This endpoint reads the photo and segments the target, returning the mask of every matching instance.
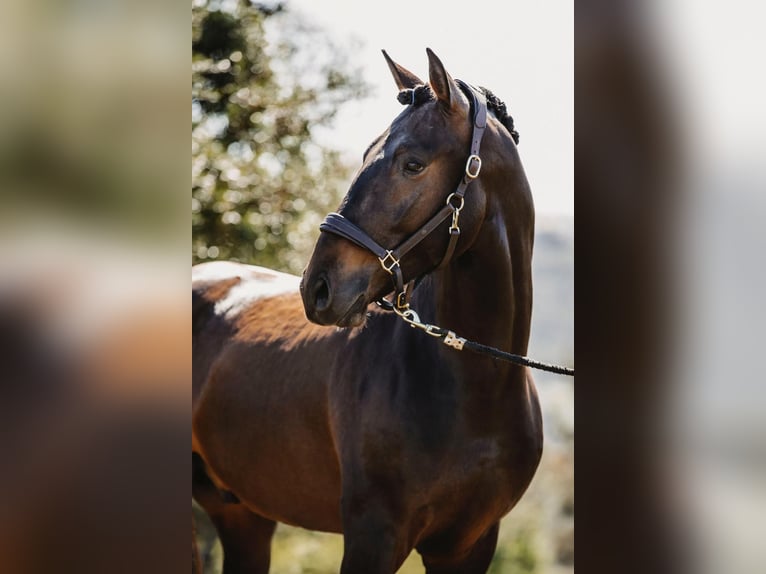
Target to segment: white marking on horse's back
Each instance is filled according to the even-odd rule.
[[[228,318],[232,318],[247,308],[256,301],[276,296],[298,292],[300,281],[299,277],[262,267],[222,261],[201,264],[192,268],[192,277],[193,283],[205,283],[237,278],[241,281],[235,285],[220,299],[216,302],[214,310],[217,315],[222,315]]]

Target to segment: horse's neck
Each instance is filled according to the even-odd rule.
[[[532,296],[531,263],[533,224],[532,215],[527,219],[521,213],[509,214],[509,209],[497,205],[489,212],[472,247],[434,277],[433,292],[436,324],[454,331],[459,336],[517,354],[526,354],[529,336]],[[498,378],[513,378],[514,374],[523,376],[522,368],[484,358],[477,358],[471,351],[464,351],[455,355],[454,351],[445,347],[442,351],[465,366],[459,370],[472,380],[468,383],[482,385],[484,380],[491,380],[490,385],[496,385]]]

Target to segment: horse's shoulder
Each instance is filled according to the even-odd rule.
[[[203,298],[207,303],[214,305],[215,314],[230,317],[238,314],[259,300],[281,295],[298,293],[300,277],[262,267],[233,262],[217,261],[197,265],[192,268],[192,287],[194,296]]]

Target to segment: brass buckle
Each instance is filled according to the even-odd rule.
[[[448,197],[446,201],[447,205],[452,208],[452,222],[448,232],[451,234],[460,234],[460,229],[458,223],[459,219],[459,215],[464,206],[465,200],[463,196],[460,196],[453,192]],[[456,196],[460,201],[459,205],[452,204],[452,201]]]
[[[406,309],[401,310],[394,307],[393,311],[412,327],[420,329],[427,333],[429,335],[440,339],[443,335],[443,332],[439,327],[421,322],[421,321],[416,311],[408,306]]]
[[[452,222],[449,231],[450,235],[460,234],[460,229],[458,224],[460,211],[458,210],[454,210],[452,216]]]
[[[481,170],[482,162],[481,158],[477,154],[472,154],[467,160],[465,168],[465,173],[467,177],[471,179],[475,179],[478,177]],[[473,161],[477,162],[475,171],[471,172],[472,163]]]
[[[406,300],[406,292],[402,291],[396,295],[395,300],[396,307],[401,310],[405,310],[409,308],[409,305]]]
[[[462,338],[457,336],[453,331],[448,331],[447,335],[443,339],[444,344],[457,350],[462,350],[466,341],[466,340]]]
[[[392,272],[393,268],[399,266],[400,262],[396,259],[391,251],[387,249],[386,255],[379,259],[380,263],[384,270],[390,274],[394,274]],[[391,262],[387,264],[387,263],[390,258]]]

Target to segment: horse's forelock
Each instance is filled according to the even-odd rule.
[[[513,117],[508,114],[506,104],[490,90],[484,87],[480,87],[486,98],[488,108],[493,112],[495,116],[508,131],[516,144],[519,144],[520,137],[519,133],[515,128]],[[411,105],[416,106],[436,99],[436,96],[428,84],[421,84],[413,88],[401,90],[397,96],[397,100],[403,105]]]
[[[429,85],[422,84],[410,89],[401,90],[397,96],[397,100],[403,105],[419,105],[435,99],[435,96]]]

